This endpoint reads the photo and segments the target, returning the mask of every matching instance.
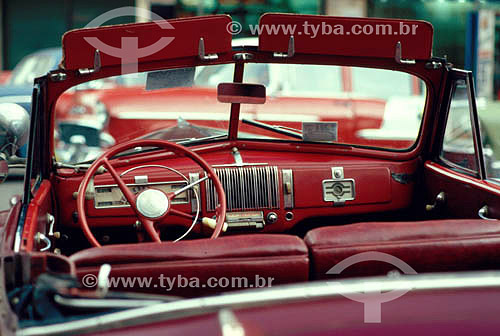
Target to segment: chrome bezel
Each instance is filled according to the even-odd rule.
[[[94,209],[100,209],[121,208],[130,207],[130,204],[115,205],[97,206],[96,198],[98,193],[97,190],[104,188],[118,188],[118,184],[111,184],[107,185],[102,185],[94,186],[95,190],[94,203]],[[181,181],[180,180],[176,181],[160,182],[136,183],[126,184],[127,187],[142,186],[156,186],[170,184],[182,184],[182,186],[185,186],[189,183],[186,181]],[[186,192],[186,201],[173,199],[170,204],[186,204],[190,203],[191,199],[191,193]]]

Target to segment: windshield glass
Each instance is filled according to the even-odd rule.
[[[244,83],[261,84],[266,88],[266,100],[264,104],[241,104],[238,138],[259,140],[317,142],[327,145],[344,144],[396,150],[409,149],[417,139],[426,97],[425,83],[413,75],[389,70],[325,65],[280,64],[249,63],[244,66]],[[105,148],[131,139],[146,138],[162,139],[187,144],[195,143],[199,140],[223,139],[227,137],[231,106],[217,101],[217,84],[232,82],[234,75],[234,64],[222,64],[117,76],[84,83],[68,90],[60,97],[56,105],[56,159],[70,164],[95,159]]]

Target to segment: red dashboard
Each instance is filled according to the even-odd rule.
[[[226,143],[199,146],[196,150],[215,170],[224,187],[228,204],[227,222],[230,230],[236,229],[245,231],[284,232],[305,219],[314,217],[369,213],[401,209],[409,206],[413,194],[414,184],[412,180],[417,168],[417,159],[401,162],[370,158],[322,153],[275,151],[264,143],[247,148],[245,143]],[[117,158],[114,163],[118,173],[122,174],[126,184],[136,193],[146,188],[154,188],[171,191],[181,187],[204,176],[204,172],[190,159],[163,152],[157,152]],[[88,222],[91,227],[129,226],[134,224],[137,219],[108,172],[94,176],[93,187],[87,189],[86,200]],[[78,226],[76,207],[76,192],[82,180],[82,174],[70,169],[59,169],[54,181],[59,207],[59,216],[64,226]],[[214,215],[215,194],[209,181],[199,183],[200,216],[210,217]],[[194,192],[189,191],[179,195],[174,205],[177,209],[194,215],[196,211]],[[191,225],[191,220],[168,215],[162,224],[177,224],[187,226]],[[197,224],[195,231],[205,230],[204,234],[209,235],[209,229]]]

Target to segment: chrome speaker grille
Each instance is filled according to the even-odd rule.
[[[274,166],[266,166],[264,167],[250,167],[218,168],[214,169],[222,184],[226,194],[228,211],[241,210],[264,209],[275,209],[280,208],[278,167]],[[206,191],[207,211],[214,211],[218,203],[218,197],[212,182],[209,178],[205,183]]]

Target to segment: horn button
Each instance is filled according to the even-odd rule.
[[[136,201],[136,205],[139,212],[145,217],[152,219],[160,217],[164,215],[168,211],[169,207],[169,201],[167,196],[162,191],[155,189],[148,189],[138,194]]]

